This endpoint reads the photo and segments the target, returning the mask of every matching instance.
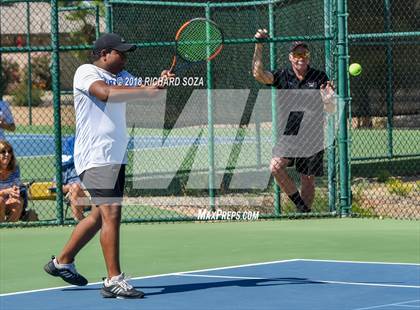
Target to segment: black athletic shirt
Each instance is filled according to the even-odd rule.
[[[305,76],[304,80],[300,81],[297,77],[294,72],[291,68],[283,69],[279,69],[272,72],[274,79],[272,84],[269,84],[269,86],[274,86],[279,89],[320,89],[320,86],[326,83],[329,79],[325,72],[314,69],[309,67],[307,74]]]
[[[273,86],[279,89],[320,89],[321,85],[325,84],[329,79],[325,72],[314,69],[309,67],[304,79],[305,80],[300,81],[297,77],[294,72],[291,68],[280,69],[272,71],[274,78],[273,83],[268,86]],[[297,135],[299,131],[300,126],[303,116],[303,112],[295,111],[289,115],[286,126],[285,130],[281,134],[288,135]],[[313,131],[315,136],[323,137],[323,128],[321,123],[319,126],[314,126]]]

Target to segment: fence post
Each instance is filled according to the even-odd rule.
[[[388,155],[389,159],[393,157],[393,100],[394,102],[393,93],[393,86],[394,82],[393,73],[393,49],[391,44],[391,38],[387,38],[386,53],[386,66],[387,70],[386,75],[386,92],[387,114],[387,125]],[[384,8],[385,32],[390,33],[392,29],[391,18],[392,13],[390,0],[384,0]]]
[[[96,5],[95,10],[95,38],[98,39],[100,35],[100,12],[99,7],[100,6]]]
[[[109,3],[109,0],[105,0],[105,14],[106,32],[108,32],[109,33],[113,31],[112,20],[112,4]]]
[[[337,0],[338,38],[338,101],[339,123],[339,143],[340,165],[340,211],[342,216],[347,216],[350,211],[350,198],[349,165],[348,132],[347,122],[348,118],[349,91],[348,82],[348,57],[347,24],[348,15],[347,10],[346,0]]]
[[[51,69],[53,97],[54,119],[55,152],[56,179],[57,195],[56,199],[57,207],[56,212],[58,224],[62,225],[64,221],[63,214],[63,208],[62,175],[62,164],[61,153],[62,155],[61,122],[60,97],[60,79],[59,72],[60,74],[59,51],[59,31],[58,8],[58,0],[51,0],[51,32],[52,54],[52,65]]]
[[[328,181],[328,193],[329,211],[331,212],[336,209],[336,153],[335,132],[335,115],[328,115],[327,124],[327,143],[328,147],[327,149]],[[324,0],[324,29],[325,37],[331,38],[332,28],[332,0]],[[332,81],[334,79],[333,75],[334,73],[332,69],[333,63],[331,60],[332,51],[330,39],[325,39],[325,61],[326,73]]]
[[[209,174],[208,178],[209,182],[208,186],[210,203],[210,208],[213,212],[215,209],[215,174],[214,151],[214,127],[213,112],[214,110],[212,98],[213,79],[212,72],[212,65],[209,60],[207,63],[207,97],[208,119],[208,154]],[[205,8],[205,14],[207,19],[211,19],[211,8],[209,2]],[[207,37],[210,36],[208,27],[207,29]]]
[[[272,141],[273,147],[277,142],[278,138],[277,125],[277,102],[276,97],[277,91],[275,87],[271,87],[271,94],[272,116]],[[276,182],[274,182],[274,208],[275,216],[279,216],[281,213],[281,193],[280,188]],[[272,3],[269,3],[269,34],[272,39],[275,35],[274,28],[275,30],[274,15],[274,7]],[[274,42],[269,42],[270,50],[270,70],[275,70],[277,65],[276,62],[277,49]]]
[[[28,73],[27,71],[28,77],[27,85],[28,93],[28,99],[29,125],[32,125],[32,71],[31,54],[30,45],[31,45],[30,41],[31,39],[30,18],[30,2],[27,2],[26,5],[26,44],[28,48]]]

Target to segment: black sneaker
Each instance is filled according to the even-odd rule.
[[[130,299],[128,298],[136,299],[143,298],[145,294],[141,291],[137,290],[127,282],[128,278],[125,277],[124,273],[121,273],[121,275],[114,277],[110,280],[104,277],[104,282],[101,291],[101,295],[105,298],[115,298]]]
[[[51,260],[44,266],[44,270],[49,274],[53,276],[60,277],[65,281],[70,284],[79,286],[83,286],[87,285],[88,282],[86,278],[85,278],[77,272],[74,263],[70,264],[68,268],[57,268],[54,263],[55,256],[52,256]]]
[[[309,213],[311,212],[311,208],[310,208],[305,205],[304,206],[298,207],[297,208],[298,212],[303,213]]]

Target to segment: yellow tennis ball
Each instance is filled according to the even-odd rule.
[[[362,70],[362,68],[360,64],[358,63],[354,63],[349,66],[349,71],[350,75],[355,76],[357,76],[361,74]]]

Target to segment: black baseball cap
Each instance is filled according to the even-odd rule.
[[[302,47],[308,50],[309,50],[309,48],[308,44],[302,41],[294,41],[296,42],[292,42],[289,48],[289,52],[291,53],[295,51],[297,48]]]
[[[122,52],[126,52],[133,51],[137,48],[134,44],[130,44],[126,43],[124,39],[120,36],[118,34],[112,33],[106,33],[102,35],[94,42],[94,46],[93,51],[96,55],[97,54],[104,49],[111,49],[116,50]]]

